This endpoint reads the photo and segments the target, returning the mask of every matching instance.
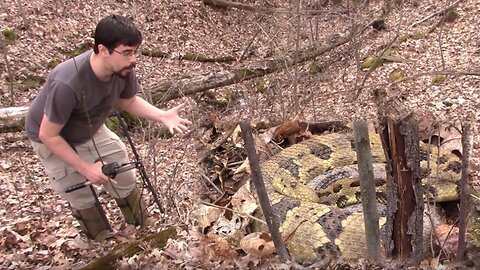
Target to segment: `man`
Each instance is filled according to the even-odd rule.
[[[114,162],[122,163],[127,161],[127,152],[124,143],[103,124],[113,106],[150,120],[163,123],[172,133],[183,133],[192,122],[178,116],[185,103],[166,111],[160,110],[137,95],[141,88],[134,71],[137,53],[142,42],[141,33],[130,20],[122,16],[111,15],[102,19],[97,25],[94,36],[95,42],[93,51],[88,51],[57,66],[53,71],[40,92],[31,105],[26,120],[26,131],[36,153],[42,162],[50,179],[52,188],[68,201],[83,230],[89,238],[100,241],[111,236],[111,229],[100,205],[95,203],[94,190],[88,187],[65,194],[66,187],[83,182],[87,179],[91,184],[103,185],[105,190],[116,200],[127,222],[136,225],[144,225],[146,219],[145,208],[140,199],[140,193],[135,185],[134,171],[120,172],[113,181],[101,172],[102,164]]]

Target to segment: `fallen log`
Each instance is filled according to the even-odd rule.
[[[247,80],[273,73],[278,71],[315,58],[350,41],[355,33],[355,31],[344,34],[336,33],[327,37],[322,41],[285,56],[267,61],[256,67],[248,68],[240,68],[229,70],[225,70],[215,71],[205,74],[193,76],[188,76],[178,79],[161,81],[153,85],[150,89],[145,90],[151,93],[154,103],[159,104],[181,97],[190,95],[212,89],[230,85]],[[24,120],[28,107],[13,107],[0,109],[0,133],[19,131],[24,130]]]
[[[21,106],[23,107],[18,107],[0,108],[0,133],[11,132],[15,132],[24,130],[25,117],[28,110],[28,106]]]
[[[175,238],[177,234],[175,228],[171,227],[167,229],[153,234],[148,235],[142,239],[120,245],[116,247],[106,255],[90,263],[82,268],[82,270],[99,269],[113,270],[118,268],[115,265],[117,260],[123,257],[131,257],[136,254],[143,250],[142,245],[143,247],[147,246],[150,248],[164,248],[168,240],[168,239]]]
[[[311,60],[344,44],[350,41],[356,32],[355,31],[344,33],[336,33],[327,37],[322,41],[280,58],[274,59],[264,62],[261,66],[250,68],[241,68],[229,70],[214,71],[206,74],[194,76],[188,76],[175,80],[162,81],[154,85],[150,90],[152,97],[155,102],[165,102],[177,98],[190,95],[211,89],[225,86],[273,73],[306,61]]]

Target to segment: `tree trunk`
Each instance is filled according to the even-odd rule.
[[[421,260],[423,233],[423,211],[424,207],[423,196],[423,189],[421,183],[418,125],[416,118],[404,105],[400,99],[388,97],[384,89],[377,89],[375,93],[377,100],[382,125],[381,130],[381,135],[388,163],[387,170],[387,210],[386,237],[384,244],[386,251],[406,266],[418,266]]]

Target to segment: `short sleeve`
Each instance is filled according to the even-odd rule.
[[[48,89],[44,112],[48,119],[52,122],[58,124],[66,124],[72,112],[78,105],[78,101],[75,95],[73,90],[65,84],[59,81],[51,80],[45,88]]]

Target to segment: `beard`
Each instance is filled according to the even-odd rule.
[[[122,78],[128,78],[130,74],[133,70],[135,68],[136,64],[132,64],[130,65],[125,67],[119,70],[114,72],[114,74]]]

